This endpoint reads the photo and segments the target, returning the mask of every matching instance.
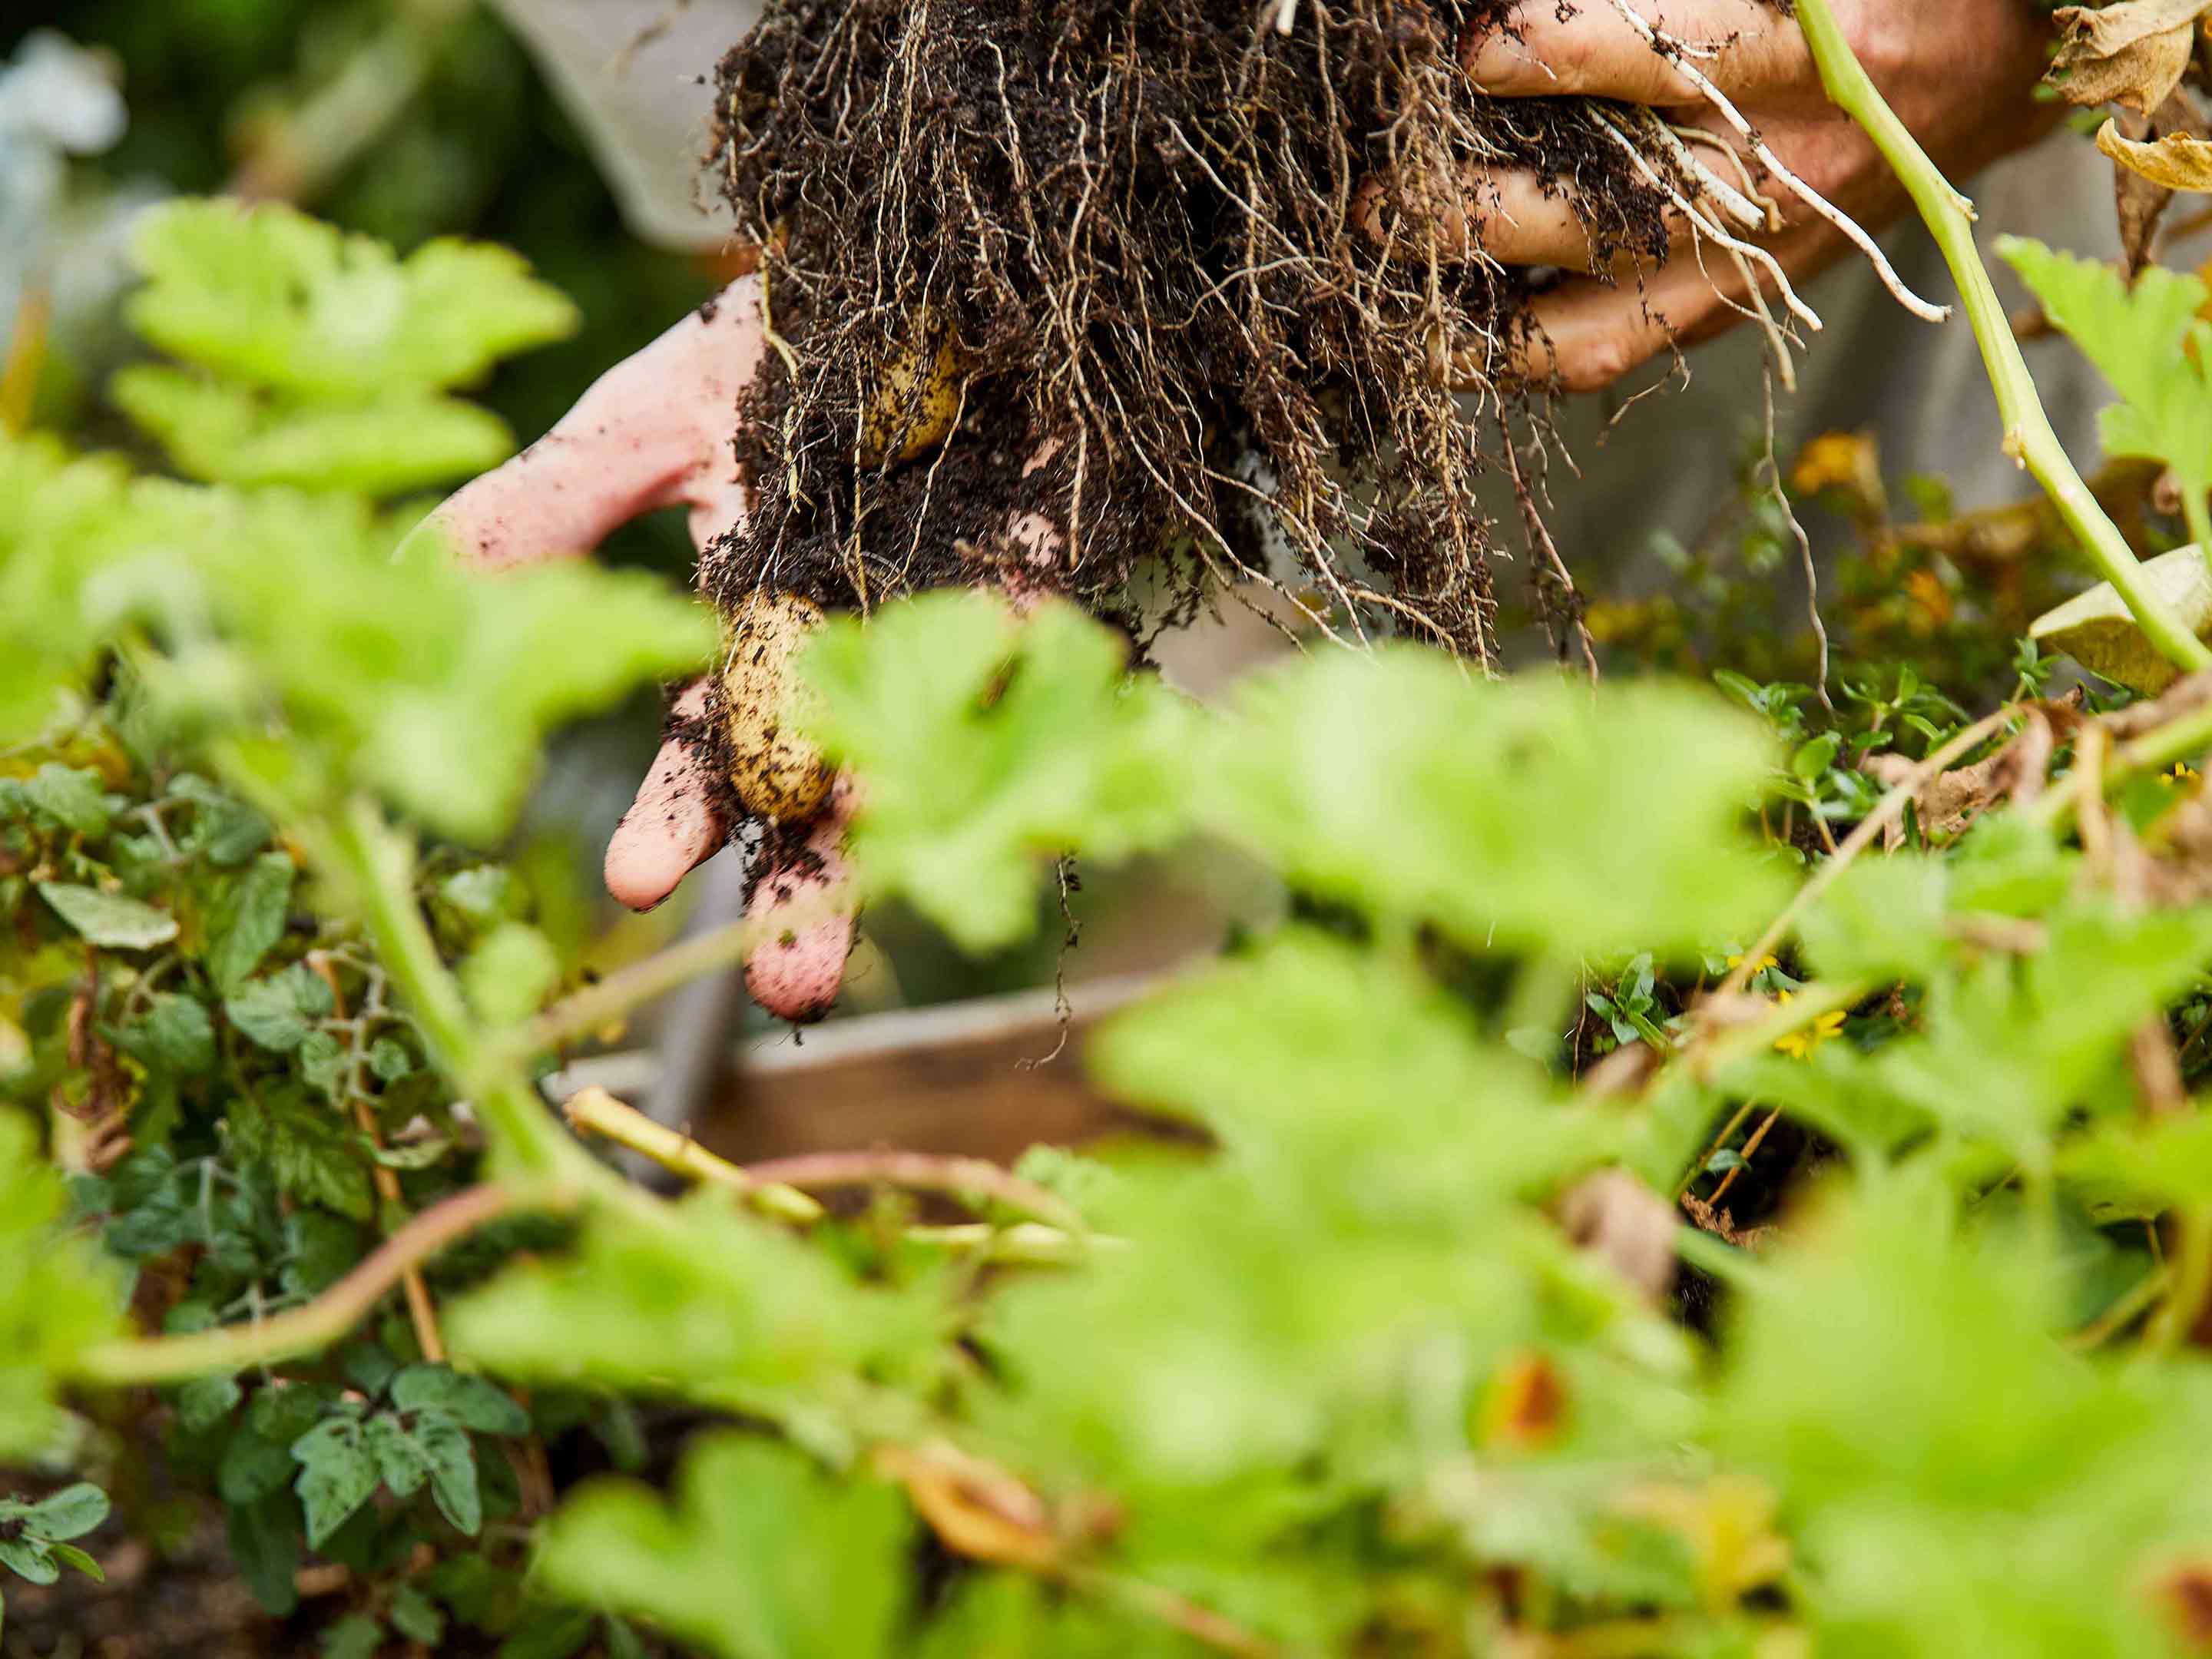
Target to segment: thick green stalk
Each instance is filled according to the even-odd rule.
[[[435,1057],[467,1097],[496,1154],[512,1160],[511,1173],[526,1177],[580,1176],[600,1173],[536,1095],[519,1064],[493,1055],[467,1006],[459,983],[444,964],[415,898],[413,851],[385,822],[377,805],[363,796],[350,800],[329,826],[328,846],[378,955]]]
[[[2145,635],[2163,655],[2187,672],[2212,666],[2212,653],[2146,585],[2133,552],[2073,465],[2047,419],[1997,294],[1973,241],[1972,207],[1956,192],[1877,90],[1844,40],[1826,0],[1798,0],[1797,13],[1829,97],[1863,126],[1911,195],[1956,279],[2006,427],[2006,450],[2031,471],[2100,574],[2121,597]]]

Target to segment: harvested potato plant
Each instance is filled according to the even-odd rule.
[[[757,243],[775,351],[743,406],[738,447],[760,494],[747,528],[708,556],[702,580],[728,615],[757,591],[793,590],[836,607],[983,575],[1006,563],[1103,612],[1115,610],[1133,566],[1170,548],[1186,605],[1213,582],[1267,575],[1276,542],[1302,566],[1294,602],[1350,635],[1387,627],[1492,659],[1495,534],[1474,488],[1510,439],[1541,425],[1541,394],[1510,373],[1531,342],[1531,276],[1481,255],[1486,173],[1528,168],[1572,206],[1601,264],[1633,275],[1665,250],[1669,200],[1702,194],[1695,163],[1655,117],[1584,100],[1496,100],[1479,95],[1460,66],[1463,43],[1510,23],[1505,0],[775,0],[720,66],[720,182]],[[1031,514],[1066,529],[1048,571],[1009,532]]]

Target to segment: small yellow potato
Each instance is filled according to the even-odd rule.
[[[960,356],[949,330],[925,331],[922,343],[907,345],[885,362],[880,380],[863,412],[860,432],[860,458],[871,465],[882,465],[888,456],[900,463],[909,461],[949,437],[960,405]],[[933,337],[934,348],[925,359],[926,343]]]
[[[757,592],[745,599],[726,622],[724,664],[720,682],[731,748],[731,778],[740,801],[752,813],[787,822],[803,822],[816,815],[829,793],[834,775],[817,749],[788,723],[798,687],[791,668],[796,652],[824,618],[820,607],[799,595]]]

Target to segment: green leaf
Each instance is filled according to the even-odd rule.
[[[383,791],[430,829],[471,842],[495,841],[507,828],[539,761],[546,733],[562,720],[609,706],[639,684],[695,671],[712,651],[715,629],[705,610],[655,578],[562,561],[491,580],[456,568],[434,529],[410,537],[395,556],[368,525],[317,526],[328,512],[276,498],[228,504],[229,527],[206,536],[206,565],[227,633],[284,702],[297,730],[343,755],[360,781]]]
[[[299,1083],[270,1084],[237,1098],[231,1109],[228,1125],[240,1156],[264,1163],[280,1191],[358,1221],[367,1221],[374,1211],[368,1164],[349,1124],[332,1104],[313,1096]]]
[[[362,1424],[349,1418],[332,1418],[324,1420],[294,1443],[289,1450],[301,1467],[295,1487],[304,1508],[307,1547],[316,1549],[375,1492],[380,1479],[375,1459],[365,1444]]]
[[[179,843],[181,849],[224,868],[242,865],[265,847],[272,833],[269,821],[258,810],[194,774],[182,774],[170,780],[169,798],[190,803],[193,806],[191,825]]]
[[[377,1620],[362,1613],[349,1613],[334,1622],[323,1632],[319,1645],[320,1659],[374,1659],[385,1644],[385,1631]]]
[[[1934,1659],[1967,1654],[2153,1655],[2171,1650],[2154,1624],[2145,1574],[2212,1522],[2212,1492],[2174,1472],[2194,1466],[2212,1401],[2194,1369],[2091,1365],[2051,1341],[2060,1279],[2032,1231],[1975,1237],[1959,1231],[1948,1198],[1923,1174],[1827,1195],[1816,1227],[1746,1295],[1712,1421],[1716,1449],[1789,1496],[1806,1571],[1793,1576],[1819,1650]]]
[[[401,1584],[393,1590],[386,1610],[393,1628],[402,1636],[434,1649],[443,1638],[446,1626],[445,1614],[429,1598],[412,1584]]]
[[[385,1036],[377,1039],[370,1047],[367,1059],[371,1073],[380,1081],[387,1084],[397,1083],[416,1069],[416,1060],[405,1044],[395,1037]]]
[[[1108,1091],[1141,1108],[1196,1119],[1218,1133],[1224,1150],[1197,1170],[1133,1170],[1098,1201],[1096,1221],[1125,1244],[1081,1275],[1011,1285],[997,1301],[989,1351],[1019,1383],[1020,1408],[987,1419],[1055,1478],[1185,1505],[1224,1486],[1243,1486],[1257,1508],[1291,1502],[1292,1470],[1388,1431],[1372,1419],[1372,1402],[1419,1368],[1419,1355],[1451,1350],[1473,1366],[1536,1336],[1553,1288],[1534,1264],[1568,1257],[1557,1231],[1533,1229],[1527,1200],[1543,1199],[1627,1143],[1626,1123],[1556,1096],[1544,1070],[1483,1039],[1465,1005],[1406,968],[1318,932],[1291,928],[1244,958],[1188,975],[1109,1021],[1092,1039],[1091,1065]],[[1681,1363],[1668,1334],[1635,1311],[1620,1283],[1593,1277],[1571,1294],[1592,1329],[1617,1331],[1643,1364]],[[1598,1418],[1613,1433],[1657,1403],[1626,1389]]]
[[[269,1437],[249,1425],[246,1428],[234,1432],[226,1444],[216,1473],[217,1489],[224,1502],[234,1508],[254,1504],[282,1489],[293,1474],[295,1462],[288,1443]]]
[[[191,995],[162,992],[149,997],[144,1011],[112,1035],[117,1047],[155,1069],[182,1077],[196,1077],[213,1068],[216,1050],[213,1023],[204,1005]]]
[[[801,715],[827,751],[867,778],[866,793],[849,845],[869,891],[902,896],[965,949],[978,952],[1016,943],[1033,930],[1041,861],[1072,851],[1109,860],[1167,842],[1185,829],[1183,762],[1186,710],[1155,678],[1127,678],[1123,646],[1107,629],[1061,603],[1045,604],[1018,623],[1002,600],[978,592],[937,593],[884,608],[868,621],[833,621],[801,655],[799,673],[817,697]]]
[[[434,1500],[444,1517],[463,1534],[474,1537],[482,1526],[482,1500],[474,1450],[465,1429],[440,1411],[424,1410],[416,1413],[412,1437],[427,1462]]]
[[[439,1409],[469,1429],[489,1434],[513,1437],[526,1434],[531,1425],[528,1413],[497,1385],[484,1377],[460,1373],[443,1364],[419,1364],[401,1370],[391,1382],[391,1397],[395,1406],[403,1410]]]
[[[0,742],[30,737],[58,712],[62,691],[79,678],[104,632],[106,617],[83,602],[86,586],[116,564],[139,556],[161,541],[159,520],[145,511],[123,465],[114,458],[77,459],[46,434],[22,436],[0,431]]]
[[[51,1547],[43,1540],[27,1535],[15,1539],[0,1538],[0,1565],[35,1585],[48,1585],[56,1582],[60,1573]]]
[[[37,1136],[27,1119],[11,1110],[0,1110],[0,1460],[20,1460],[51,1451],[65,1422],[54,1395],[85,1348],[123,1334],[121,1286],[96,1243],[80,1233],[62,1231],[68,1203],[62,1181],[39,1154]]]
[[[367,1254],[361,1229],[347,1218],[312,1209],[301,1209],[283,1218],[284,1245],[290,1258],[285,1267],[286,1289],[313,1296],[337,1282]]]
[[[47,763],[23,782],[24,793],[36,812],[65,829],[88,838],[106,835],[110,821],[106,790],[97,772]]]
[[[420,1489],[431,1472],[428,1455],[397,1417],[388,1413],[380,1413],[368,1419],[362,1427],[362,1443],[375,1460],[383,1484],[397,1496],[406,1498]]]
[[[608,1480],[587,1485],[547,1522],[539,1566],[549,1586],[580,1601],[645,1619],[726,1659],[869,1659],[890,1653],[906,1596],[904,1557],[912,1531],[904,1501],[894,1488],[870,1480],[836,1482],[788,1448],[726,1433],[694,1444],[678,1472],[673,1509],[632,1482]]]
[[[276,1379],[255,1391],[246,1419],[253,1433],[286,1448],[312,1427],[335,1395],[323,1384]]]
[[[94,1485],[80,1482],[61,1490],[32,1505],[23,1516],[26,1529],[49,1542],[76,1539],[94,1530],[106,1519],[111,1506],[107,1495]]]
[[[1937,858],[1903,852],[1884,858],[1862,860],[1844,870],[1799,926],[1799,935],[1810,960],[1821,974],[1840,981],[1872,982],[1893,979],[1923,981],[1942,969],[1951,956],[1946,936],[1947,862]]]
[[[319,1029],[310,1031],[300,1044],[295,1056],[301,1077],[312,1087],[335,1103],[344,1091],[351,1068],[351,1052],[334,1033]]]
[[[151,949],[175,939],[179,930],[176,917],[140,901],[86,886],[41,881],[36,884],[40,894],[58,915],[91,944],[106,948],[138,951]]]
[[[179,1389],[176,1402],[179,1423],[189,1432],[199,1432],[226,1419],[244,1396],[234,1375],[221,1374],[193,1379]]]
[[[129,303],[129,319],[142,336],[170,354],[250,382],[330,398],[360,398],[395,386],[449,386],[477,381],[502,356],[568,337],[580,320],[572,303],[530,276],[522,259],[503,249],[446,240],[428,242],[404,261],[372,238],[347,234],[285,206],[208,200],[173,203],[143,216],[134,251],[149,283]]]
[[[2208,288],[2199,277],[2148,264],[2130,284],[2112,264],[2054,251],[2032,240],[2009,236],[1998,239],[1997,250],[2033,292],[2048,316],[2096,366],[2124,400],[2104,412],[2101,434],[2109,454],[2163,460],[2175,470],[2180,487],[2201,496],[2212,483],[2212,383],[2207,380],[2208,360],[2212,358],[2212,327],[2199,316],[2208,300]]]
[[[1759,856],[1743,826],[1742,804],[1757,799],[1771,771],[1772,750],[1756,724],[1710,694],[1656,682],[1589,688],[1537,677],[1487,684],[1437,654],[1402,647],[1368,655],[1334,652],[1254,681],[1210,747],[1206,813],[1212,825],[1316,895],[1412,921],[1432,921],[1468,947],[1601,955],[1647,950],[1687,953],[1715,939],[1752,931],[1778,907],[1784,890],[1780,868]]]
[[[334,1003],[326,981],[302,963],[293,963],[267,976],[246,982],[224,1000],[225,1015],[240,1031],[259,1046],[280,1054],[297,1049],[316,1024],[331,1013]]]
[[[399,1368],[399,1362],[384,1346],[368,1340],[359,1340],[349,1345],[341,1353],[341,1363],[347,1379],[365,1395],[374,1395],[382,1394]]]
[[[98,1583],[106,1583],[105,1571],[96,1559],[82,1549],[69,1543],[49,1540],[48,1548],[58,1565],[70,1567]]]
[[[712,1194],[702,1193],[641,1224],[635,1218],[596,1215],[586,1221],[572,1255],[519,1263],[442,1311],[454,1355],[518,1381],[669,1392],[777,1418],[818,1413],[820,1391],[862,1370],[883,1376],[934,1350],[942,1310],[933,1285],[903,1293],[853,1283],[822,1254]]]
[[[132,422],[164,445],[181,473],[204,482],[241,486],[334,489],[380,498],[397,495],[483,471],[507,458],[515,447],[505,422],[473,404],[415,386],[390,387],[358,404],[339,406],[264,393],[159,365],[137,364],[118,372],[110,386],[110,398]]]
[[[205,963],[217,989],[228,995],[239,990],[283,934],[295,868],[288,854],[272,852],[261,856],[244,872],[222,889],[210,913]]]
[[[495,1659],[568,1659],[582,1650],[590,1638],[596,1618],[589,1610],[572,1607],[538,1607],[526,1613],[518,1630],[501,1644]]]
[[[1874,1070],[1887,1091],[1963,1135],[1995,1146],[2008,1157],[2046,1158],[2051,1135],[2111,1073],[2131,1033],[2194,980],[2212,951],[2212,910],[2130,914],[2094,898],[2082,898],[2044,919],[2049,942],[2021,963],[1988,956],[1955,976],[1939,977],[1928,989],[1922,1031],[1888,1045],[1875,1057]]]
[[[302,1559],[298,1523],[291,1510],[289,1498],[281,1496],[246,1504],[230,1500],[226,1516],[228,1540],[232,1557],[248,1590],[264,1610],[276,1617],[286,1617],[298,1603],[295,1575]]]
[[[1832,732],[1809,740],[1799,747],[1790,757],[1790,771],[1800,780],[1808,782],[1817,781],[1834,763],[1842,742],[1842,733]]]
[[[495,1027],[514,1024],[537,1012],[560,978],[560,962],[553,946],[538,929],[520,922],[507,922],[495,928],[462,963],[460,974],[469,1000],[485,1024]]]

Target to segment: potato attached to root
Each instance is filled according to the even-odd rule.
[[[824,619],[821,607],[795,593],[759,592],[747,597],[726,617],[724,663],[720,684],[730,751],[730,777],[738,799],[749,812],[787,823],[802,823],[816,816],[829,796],[834,773],[818,750],[798,731],[791,720],[800,690],[792,667],[798,650]]]
[[[880,379],[863,411],[859,438],[861,459],[872,465],[910,461],[949,437],[960,407],[961,356],[950,331],[924,327],[916,341],[905,345],[884,361]]]

